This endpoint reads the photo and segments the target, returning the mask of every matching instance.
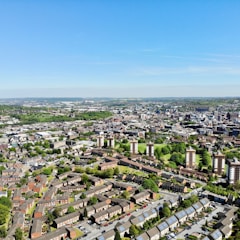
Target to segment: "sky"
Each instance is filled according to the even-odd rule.
[[[43,0],[39,1],[25,0],[1,0],[0,5],[0,98],[31,97],[197,97],[211,97],[240,96],[240,33],[239,29],[240,17],[239,11],[240,5],[240,0],[203,0],[199,1],[185,0],[96,0]]]

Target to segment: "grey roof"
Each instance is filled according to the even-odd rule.
[[[130,227],[131,226],[131,222],[130,221],[126,221],[128,222],[125,222],[121,224],[116,226],[116,227],[120,234],[121,233],[127,231]]]
[[[168,225],[165,221],[161,223],[156,227],[160,230],[161,231],[162,231],[170,227]]]
[[[192,207],[196,210],[200,209],[201,207],[202,209],[202,206],[200,202],[198,202],[194,204],[193,205]]]
[[[213,239],[217,239],[223,236],[221,232],[217,229],[218,230],[216,230],[211,234],[210,235]]]
[[[204,205],[208,204],[209,202],[210,201],[206,198],[204,198],[199,201]]]
[[[150,229],[147,231],[147,233],[150,238],[154,236],[161,234],[160,233],[157,227],[154,227]]]
[[[124,226],[122,225],[118,227],[119,231],[120,232],[124,232],[126,230]]]
[[[177,223],[178,221],[178,220],[174,215],[166,219],[167,224],[170,226],[173,224]]]
[[[207,236],[202,239],[203,240],[210,240]]]
[[[149,213],[148,212],[144,212],[143,215],[146,219],[147,218],[149,217]]]
[[[178,212],[174,215],[179,219],[179,220],[187,216],[186,212],[183,210]]]
[[[195,212],[195,209],[192,207],[188,207],[190,208],[185,209],[185,212],[189,215]]]
[[[145,233],[143,233],[137,237],[136,236],[136,240],[149,240],[149,236]]]
[[[149,211],[153,214],[157,213],[156,209],[154,208],[150,209]]]

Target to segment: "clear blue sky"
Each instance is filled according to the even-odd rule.
[[[88,0],[46,0],[36,1],[2,0],[0,6],[0,97],[55,97],[59,96],[70,97],[155,97],[178,96],[240,96],[240,13],[240,0],[204,0],[200,1],[186,0]]]

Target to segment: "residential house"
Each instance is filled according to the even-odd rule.
[[[157,226],[157,227],[160,233],[160,237],[164,237],[169,231],[169,226],[166,221],[162,222]]]
[[[111,231],[108,231],[102,234],[101,236],[97,237],[97,240],[114,240],[115,236],[115,231],[113,230],[109,230]]]
[[[93,216],[92,214],[92,220],[93,218],[94,222],[99,223],[102,221],[109,219],[109,214],[107,210],[103,210],[105,211],[101,211],[97,213],[96,212]]]
[[[146,232],[149,237],[149,240],[159,240],[160,238],[160,233],[158,228],[156,227],[154,227],[150,229]]]
[[[220,230],[220,231],[225,239],[229,238],[231,236],[232,232],[232,228],[231,228],[227,225],[225,225],[221,227]]]
[[[107,211],[109,215],[108,216],[109,219],[113,217],[114,216],[119,215],[117,214],[122,214],[122,210],[121,206],[116,205],[114,206],[113,206],[109,208],[108,209]]]
[[[148,234],[144,232],[145,233],[143,233],[135,238],[137,239],[135,240],[149,240],[149,238]]]
[[[89,176],[89,181],[91,181],[91,183],[95,186],[99,186],[103,184],[104,183],[103,179],[91,176]]]
[[[223,239],[223,235],[222,234],[220,231],[221,230],[216,229],[218,230],[216,230],[212,233],[209,235],[210,239],[215,240],[222,240]]]
[[[158,215],[157,211],[155,211],[157,210],[153,208],[147,211],[143,212],[143,215],[146,221],[150,220],[148,219],[156,218]]]
[[[185,208],[185,212],[187,213],[187,218],[190,219],[194,218],[196,212],[194,208],[191,206],[186,209]]]
[[[139,227],[143,227],[143,225],[146,221],[142,213],[141,215],[134,217],[130,217],[130,219],[129,219],[132,224],[135,225]]]
[[[115,227],[115,228],[120,234],[121,238],[123,238],[125,234],[129,234],[129,229],[132,224],[130,221],[127,221],[123,223],[117,223]]]
[[[191,206],[194,208],[198,215],[199,214],[201,213],[203,209],[203,205],[199,202],[196,203]]]
[[[94,208],[96,213],[97,213],[101,211],[106,210],[109,208],[109,204],[108,204],[105,202],[98,202],[100,203],[95,203],[97,204],[93,205],[93,209]]]
[[[34,239],[40,237],[42,234],[42,221],[40,220],[33,220],[33,223],[31,229],[31,239]]]
[[[33,188],[32,190],[34,191],[32,192],[39,193],[43,190],[43,185],[39,183],[40,184],[36,184]]]
[[[107,162],[99,164],[98,169],[101,171],[109,169],[112,169],[117,167],[117,161],[110,161],[112,162]]]
[[[203,205],[204,209],[208,208],[210,205],[210,201],[206,198],[204,198],[200,200],[200,203]]]
[[[172,198],[168,200],[167,203],[171,209],[172,208],[177,207],[179,204],[179,202],[177,198]]]
[[[45,194],[43,198],[45,200],[52,200],[54,197],[57,191],[57,188],[54,187],[50,187],[49,189]]]
[[[125,191],[131,191],[132,190],[132,186],[128,185],[130,184],[119,182],[114,182],[113,184],[114,188],[118,188]]]
[[[34,200],[33,199],[29,199],[25,201],[24,200],[23,204],[20,205],[18,210],[23,213],[26,214],[30,209],[31,208],[32,208],[34,204]]]
[[[34,218],[42,218],[44,216],[45,206],[43,205],[39,205],[41,206],[37,206],[34,212]]]
[[[66,238],[68,233],[66,229],[67,228],[62,228],[58,229],[56,231],[50,232],[38,238],[35,239],[37,240],[61,240]]]
[[[132,198],[133,202],[137,204],[138,204],[145,201],[150,198],[150,192],[148,191],[143,191],[139,193],[134,195]]]
[[[174,231],[174,230],[179,224],[179,222],[177,218],[173,215],[174,216],[171,216],[164,221],[168,224],[170,230],[173,231]]]
[[[89,206],[86,208],[87,214],[87,216],[88,218],[95,214],[95,208],[92,207],[94,206]]]
[[[176,213],[175,214],[175,215],[177,218],[180,224],[180,225],[184,223],[187,219],[188,215],[187,217],[187,213],[183,210],[180,211]]]
[[[77,210],[77,212],[74,212],[66,215],[62,217],[60,217],[54,220],[54,225],[56,228],[60,228],[67,225],[71,224],[78,221],[80,218],[80,214]]]
[[[22,195],[20,189],[16,189],[13,194],[13,201],[20,201],[22,199]]]

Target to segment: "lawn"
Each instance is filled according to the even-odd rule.
[[[138,149],[139,153],[142,153],[143,154],[146,148],[146,145],[148,144],[144,143],[139,143],[138,145]],[[161,149],[162,148],[168,144],[154,144],[154,149],[159,148]]]
[[[134,174],[136,175],[145,177],[149,175],[141,171],[125,166],[118,166],[119,169],[121,174],[125,173],[128,174]]]

